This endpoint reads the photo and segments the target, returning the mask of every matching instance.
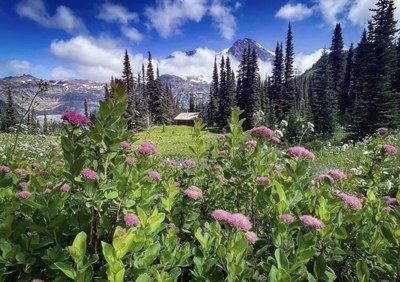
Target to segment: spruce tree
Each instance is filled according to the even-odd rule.
[[[47,118],[47,114],[45,112],[44,117],[42,129],[42,134],[47,135],[49,134],[49,127]],[[88,117],[87,115],[86,117]],[[86,102],[86,99],[85,100]]]
[[[340,114],[345,114],[345,101],[340,100],[341,96],[340,94],[342,89],[342,85],[344,68],[344,45],[340,23],[337,23],[333,34],[332,41],[330,49],[329,60],[331,69],[332,83],[332,88],[334,97],[333,102],[334,109],[338,108]],[[338,107],[338,104],[344,107]]]
[[[373,98],[376,104],[376,112],[377,110],[376,120],[370,121],[374,124],[375,128],[386,127],[392,128],[397,127],[399,119],[397,94],[394,88],[393,79],[396,75],[397,63],[396,46],[394,42],[398,29],[396,28],[397,22],[394,17],[394,0],[379,0],[376,5],[376,8],[371,10],[375,13],[372,18],[373,32],[373,46],[375,62],[374,69],[375,78],[373,88],[375,94]]]
[[[282,116],[284,119],[288,115],[291,110],[295,108],[296,97],[294,79],[294,71],[293,67],[294,59],[293,34],[292,33],[291,24],[289,23],[286,40],[286,50],[284,65],[284,81],[282,93]]]
[[[354,59],[354,52],[353,43],[351,43],[347,55],[345,71],[343,80],[342,87],[339,98],[339,109],[341,109],[341,113],[344,114],[347,110],[348,109],[352,107],[351,102],[349,97],[351,88],[352,78]]]
[[[217,124],[218,122],[219,110],[219,79],[216,59],[215,57],[214,63],[214,67],[213,71],[212,82],[210,88],[210,98],[208,110],[209,112],[209,122],[212,124]]]
[[[84,99],[84,113],[86,117],[89,117],[89,113],[87,99]]]
[[[195,112],[195,105],[194,96],[192,92],[189,97],[189,112]]]
[[[313,117],[314,125],[315,132],[328,137],[332,136],[335,129],[334,127],[335,123],[335,110],[332,102],[334,98],[333,96],[331,76],[331,71],[327,52],[324,50],[320,59],[321,63],[316,71],[313,83],[314,94],[312,108]]]
[[[132,128],[134,123],[135,116],[136,104],[135,82],[131,67],[129,56],[127,50],[125,50],[125,53],[123,65],[123,70],[122,77],[124,82],[125,88],[125,92],[127,96],[128,105],[127,110],[128,113],[130,117],[128,123],[129,128]]]
[[[10,87],[8,90],[7,97],[7,104],[4,117],[4,121],[2,126],[4,131],[7,132],[12,132],[11,128],[15,127],[17,124],[16,116],[16,112],[13,101]]]
[[[282,48],[282,44],[277,43],[275,51],[275,56],[274,60],[270,87],[268,91],[270,99],[274,104],[275,111],[275,115],[279,120],[283,120],[283,110],[282,112],[283,106],[283,90],[284,66]]]

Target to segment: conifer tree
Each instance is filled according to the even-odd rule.
[[[212,124],[217,124],[218,122],[219,108],[219,79],[216,59],[215,57],[214,66],[212,80],[212,82],[210,88],[210,98],[208,110],[209,112],[209,122]]]
[[[86,117],[89,117],[89,113],[87,99],[84,99],[84,113]]]
[[[150,108],[151,106],[152,122],[155,124],[161,125],[166,123],[167,119],[166,113],[167,111],[166,105],[164,97],[164,92],[159,73],[159,69],[157,65],[156,74],[156,78],[154,81],[154,86],[152,87]]]
[[[339,98],[339,108],[341,112],[341,115],[345,113],[347,109],[352,107],[351,102],[349,97],[351,88],[352,78],[354,59],[354,52],[353,43],[351,43],[347,55],[345,71],[343,81],[342,87]]]
[[[5,112],[4,121],[2,126],[4,131],[9,132],[11,132],[11,128],[16,126],[17,125],[16,114],[11,92],[11,91],[10,87],[8,90],[7,97],[7,104]]]
[[[192,92],[189,97],[189,112],[195,112],[195,105],[194,96]]]
[[[45,112],[44,117],[42,129],[42,134],[47,135],[49,134],[49,127],[47,118],[47,114]],[[85,100],[86,102],[86,99]]]
[[[270,100],[274,103],[275,115],[279,120],[283,120],[283,114],[282,110],[283,106],[283,99],[282,95],[283,89],[283,77],[284,66],[282,48],[282,44],[277,43],[275,51],[275,56],[274,60],[270,87],[268,92],[270,96]]]
[[[294,71],[293,67],[294,59],[293,34],[292,33],[291,24],[289,23],[286,40],[286,50],[284,65],[284,81],[282,93],[282,118],[286,117],[291,110],[295,108],[296,97],[294,79]]]
[[[230,109],[236,105],[236,88],[235,75],[233,70],[232,70],[229,57],[227,57],[226,63],[227,81],[228,101],[227,105],[228,109],[228,116],[224,117],[227,118],[228,118],[230,114]]]
[[[334,107],[332,103],[334,98],[333,96],[331,76],[331,71],[327,52],[324,50],[321,57],[321,64],[318,68],[315,75],[313,82],[314,95],[313,100],[312,109],[314,125],[315,132],[323,135],[327,137],[331,137],[335,129],[335,111]]]
[[[338,108],[338,104],[344,106],[338,109],[340,113],[344,115],[345,109],[345,101],[340,100],[341,96],[340,94],[342,89],[342,85],[344,68],[344,45],[340,23],[337,23],[332,37],[332,41],[330,49],[329,60],[331,69],[332,83],[332,88],[334,97],[333,101],[334,111]]]

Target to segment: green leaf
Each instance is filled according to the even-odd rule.
[[[146,273],[142,273],[144,274],[139,275],[137,279],[134,281],[139,282],[150,282],[152,281],[150,276]]]
[[[239,241],[235,242],[235,243],[232,248],[232,250],[236,257],[241,257],[247,248],[248,246],[248,242],[244,239],[246,238],[241,238]]]
[[[53,264],[59,269],[67,276],[72,279],[75,280],[76,276],[76,273],[72,266],[72,265],[69,264],[64,262],[57,262]]]
[[[275,250],[275,258],[277,262],[278,269],[288,269],[289,263],[282,249],[279,248]]]
[[[345,228],[343,227],[339,227],[341,228],[336,228],[334,232],[336,240],[337,239],[343,239],[347,238],[347,233]]]
[[[107,193],[106,194],[106,198],[109,199],[113,199],[118,198],[118,192],[114,191]]]
[[[368,265],[366,261],[364,260],[359,260],[356,264],[356,273],[358,278],[360,282],[369,281],[369,277],[370,277]]]
[[[75,262],[78,263],[82,261],[86,253],[86,242],[87,236],[85,232],[81,232],[77,234],[73,242],[72,246],[74,249],[74,251],[77,256],[78,257],[74,258]]]
[[[315,273],[317,278],[321,281],[326,269],[327,265],[326,261],[323,254],[321,253],[316,260],[314,264],[314,273]]]
[[[114,252],[113,246],[105,242],[101,242],[102,246],[102,251],[104,256],[106,260],[109,264],[112,264],[116,259]]]

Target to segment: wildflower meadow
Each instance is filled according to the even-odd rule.
[[[150,142],[137,143],[137,133],[129,131],[124,116],[127,106],[124,89],[121,84],[114,89],[115,100],[100,101],[100,108],[92,121],[73,111],[63,114],[65,133],[59,140],[44,139],[36,144],[39,151],[34,155],[24,154],[19,140],[16,152],[12,152],[8,143],[1,144],[0,185],[0,281],[134,281],[138,282],[197,281],[400,281],[400,262],[399,155],[389,129],[382,129],[359,146],[363,152],[353,159],[338,163],[320,163],[320,155],[327,159],[336,152],[328,148],[320,154],[302,146],[285,147],[274,130],[264,126],[254,128],[248,133],[243,133],[240,109],[233,109],[229,121],[230,132],[206,141],[200,135],[205,125],[199,120],[195,122],[190,150],[193,157],[178,162],[158,155],[157,146]]]

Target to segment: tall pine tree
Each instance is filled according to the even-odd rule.
[[[5,132],[9,132],[13,131],[10,129],[14,127],[17,125],[16,111],[15,109],[11,91],[11,90],[9,87],[7,94],[7,104],[5,113],[2,127]]]
[[[272,74],[270,87],[268,91],[271,101],[274,105],[275,111],[275,115],[279,120],[283,120],[283,88],[284,68],[283,53],[282,48],[282,44],[278,43],[275,50],[275,58],[274,58]]]
[[[294,71],[293,67],[294,59],[293,34],[292,33],[291,24],[289,23],[286,40],[286,45],[284,66],[284,81],[282,93],[282,118],[286,118],[291,110],[294,110],[296,98],[294,78]]]
[[[129,128],[132,128],[134,123],[133,119],[135,118],[136,98],[135,91],[136,85],[135,87],[135,82],[130,63],[129,56],[127,50],[125,50],[125,53],[123,67],[123,72],[122,77],[124,82],[125,88],[125,92],[127,96],[128,104],[127,111],[130,117],[129,120],[128,125],[129,123]]]
[[[218,122],[219,110],[219,78],[217,64],[216,59],[215,57],[214,63],[214,67],[213,71],[212,82],[210,88],[210,99],[208,109],[209,115],[208,113],[209,119],[209,123],[212,124],[217,124]]]
[[[347,54],[346,65],[343,80],[342,86],[339,98],[339,108],[342,114],[344,114],[348,109],[352,107],[351,102],[349,98],[352,80],[353,67],[354,61],[354,52],[353,43],[351,43]]]

